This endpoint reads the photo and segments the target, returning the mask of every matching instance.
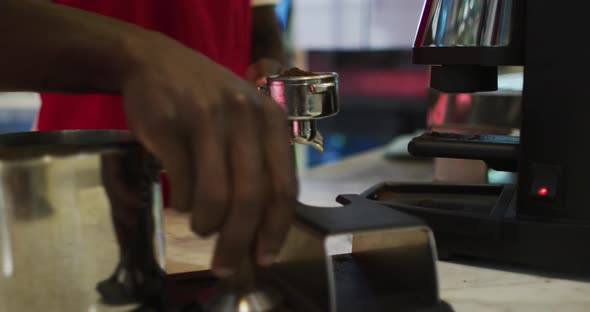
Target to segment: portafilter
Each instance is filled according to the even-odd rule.
[[[291,137],[292,143],[296,143],[310,145],[320,151],[323,151],[323,138],[318,129],[317,120],[333,116],[337,114],[339,110],[338,91],[338,74],[333,72],[315,73],[298,71],[298,75],[291,76],[287,74],[275,75],[267,78],[267,83],[259,86],[259,89],[267,94],[278,104],[285,109],[288,116],[291,133]]]

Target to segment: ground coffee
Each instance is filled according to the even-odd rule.
[[[291,68],[282,72],[282,73],[277,76],[280,77],[297,77],[311,76],[315,76],[320,75],[312,72],[305,71],[295,67]]]

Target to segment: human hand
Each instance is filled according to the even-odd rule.
[[[246,79],[256,85],[260,85],[266,83],[266,77],[277,74],[279,74],[283,66],[280,62],[270,58],[262,58],[257,61],[248,67],[246,73]]]
[[[162,35],[154,35],[154,37],[134,43],[130,50],[135,51],[135,64],[124,80],[124,107],[129,127],[148,150],[161,160],[170,178],[172,190],[172,207],[191,213],[191,229],[198,234],[204,236],[219,233],[211,270],[220,277],[228,276],[235,272],[241,261],[255,252],[257,264],[269,265],[280,250],[290,224],[293,208],[297,195],[297,184],[286,116],[281,108],[247,82],[203,56]],[[257,73],[262,73],[267,67],[260,62]]]

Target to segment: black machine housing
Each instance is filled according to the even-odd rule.
[[[588,81],[590,46],[583,43],[580,36],[587,16],[586,10],[578,6],[582,1],[568,1],[512,0],[515,7],[513,35],[510,45],[503,47],[414,47],[414,63],[432,65],[431,87],[447,92],[464,92],[487,91],[495,87],[485,82],[498,65],[524,65],[524,82],[522,100],[522,121],[520,138],[466,138],[461,136],[430,133],[415,139],[408,148],[413,155],[423,156],[481,159],[489,163],[490,159],[507,171],[517,171],[518,179],[516,185],[486,185],[384,184],[376,186],[363,194],[366,198],[420,217],[434,230],[440,256],[464,255],[485,259],[498,260],[541,268],[553,272],[565,272],[590,276],[590,248],[585,248],[590,242],[590,164],[590,149],[584,145],[590,114],[590,104],[588,98]],[[483,68],[483,73],[476,84],[472,81]]]

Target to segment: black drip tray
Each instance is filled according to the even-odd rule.
[[[399,204],[440,210],[457,211],[487,215],[491,213],[498,199],[499,194],[458,194],[436,193],[412,193],[386,192],[379,196],[379,201],[394,205]]]
[[[515,185],[468,185],[433,183],[382,183],[364,192],[361,196],[389,207],[421,218],[434,230],[436,240],[443,234],[459,235],[482,239],[497,240],[501,238],[502,232],[502,225],[504,221],[514,215],[513,199],[515,192]],[[444,252],[440,254],[448,254]]]
[[[385,183],[376,186],[367,191],[362,194],[363,197],[397,208],[413,208],[433,211],[441,211],[454,212],[462,214],[477,215],[486,217],[491,216],[503,217],[506,213],[514,193],[514,187],[511,185],[468,185],[446,184],[409,184]]]
[[[547,220],[529,219],[518,214],[515,185],[463,185],[431,183],[381,183],[361,194],[366,199],[420,218],[432,229],[436,242],[439,258],[446,260],[465,257],[488,261],[498,264],[507,263],[550,275],[556,273],[574,274],[575,277],[590,277],[590,249],[585,246],[590,239],[590,224],[571,223],[566,220]],[[340,195],[338,200],[345,203],[347,195]]]

